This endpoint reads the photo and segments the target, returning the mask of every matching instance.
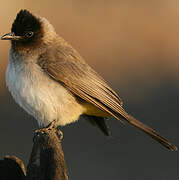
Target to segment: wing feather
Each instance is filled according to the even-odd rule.
[[[107,84],[102,77],[98,74],[88,65],[82,59],[76,51],[73,52],[73,56],[69,55],[72,53],[66,49],[67,53],[64,55],[59,52],[59,56],[57,59],[57,55],[53,55],[56,53],[41,55],[38,61],[38,63],[45,71],[45,72],[55,80],[62,83],[72,92],[83,99],[93,104],[102,110],[107,112],[113,116],[117,118],[118,118],[113,111],[114,111],[118,112],[120,109],[122,105],[122,101],[119,97]],[[48,57],[48,61],[46,61],[44,57]]]
[[[70,91],[79,97],[91,103],[100,109],[110,114],[114,117],[118,119],[125,119],[127,122],[143,131],[157,141],[167,148],[171,150],[177,150],[177,147],[161,136],[155,131],[151,128],[147,126],[128,114],[122,107],[122,101],[119,97],[107,84],[100,75],[97,74],[81,57],[72,47],[66,44],[64,44],[57,46],[57,50],[53,48],[47,51],[38,58],[38,63],[43,70],[51,77],[56,81],[62,83]]]

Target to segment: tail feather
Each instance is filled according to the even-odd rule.
[[[155,140],[157,141],[165,147],[172,151],[177,151],[177,147],[173,144],[170,142],[165,138],[159,135],[156,131],[144,124],[139,121],[130,115],[128,114],[123,110],[122,109],[122,113],[121,111],[119,115],[118,113],[118,117],[121,118],[121,116],[130,124],[136,127],[144,132],[150,136]]]
[[[110,132],[106,122],[106,119],[103,117],[94,116],[86,115],[82,115],[83,117],[84,118],[90,122],[93,126],[96,126],[105,134],[103,135],[110,136]]]

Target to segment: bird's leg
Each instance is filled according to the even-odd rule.
[[[46,131],[50,130],[55,129],[57,128],[56,123],[56,122],[54,119],[51,123],[44,128],[39,129],[35,130],[35,133],[42,132],[42,131]]]
[[[57,120],[54,120],[48,125],[47,126],[45,129],[52,130],[52,129],[56,129],[57,128],[56,121]]]
[[[63,138],[63,134],[61,130],[57,128],[56,121],[57,120],[53,120],[51,123],[44,128],[39,129],[35,130],[35,134],[42,133],[49,131],[55,130],[60,140],[64,139]]]

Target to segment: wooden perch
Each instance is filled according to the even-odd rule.
[[[26,171],[23,162],[15,156],[7,156],[3,159],[5,160],[0,160],[0,180],[55,180],[68,180],[66,165],[65,163],[63,149],[62,151],[61,141],[63,137],[63,136],[62,132],[53,127],[53,124],[48,127],[43,129],[37,130],[34,136],[34,142],[29,162],[27,168],[27,173]]]

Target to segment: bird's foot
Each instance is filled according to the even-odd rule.
[[[54,129],[58,128],[57,127],[56,125],[56,121],[54,119],[49,125],[44,128],[39,129],[35,130],[35,133],[43,132],[44,131],[48,131]]]
[[[63,132],[59,129],[57,129],[57,134],[60,141],[63,139]]]
[[[42,133],[42,134],[46,132],[55,131],[57,134],[59,138],[59,140],[62,140],[63,139],[63,135],[62,131],[58,129],[56,124],[56,120],[53,120],[49,125],[44,128],[39,129],[35,130],[35,134]]]

